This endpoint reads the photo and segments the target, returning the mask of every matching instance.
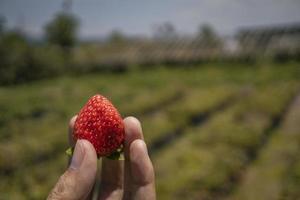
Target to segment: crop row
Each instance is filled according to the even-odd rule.
[[[170,98],[174,99],[174,96],[180,94],[180,90],[172,86],[161,87],[161,85],[153,86],[144,85],[135,87],[131,91],[130,86],[118,83],[114,84],[114,86],[109,86],[110,82],[95,82],[95,78],[88,81],[84,80],[84,84],[80,84],[77,86],[73,86],[74,82],[68,79],[56,81],[59,83],[48,82],[37,86],[35,85],[31,85],[14,88],[0,88],[0,109],[1,113],[0,120],[0,127],[5,126],[12,121],[34,120],[53,114],[64,117],[74,114],[87,100],[87,98],[97,93],[100,93],[106,96],[113,101],[123,114],[139,114],[152,108],[153,108],[162,101],[166,101]],[[0,135],[0,138],[5,135],[5,133]]]
[[[10,190],[15,190],[14,195],[22,194],[29,198],[41,197],[41,194],[50,189],[56,179],[50,178],[49,180],[45,180],[49,173],[52,173],[53,177],[57,177],[63,169],[65,165],[65,159],[64,150],[67,146],[66,133],[67,132],[63,117],[57,120],[57,116],[48,114],[47,116],[33,121],[29,120],[23,120],[15,128],[14,133],[23,132],[24,135],[29,135],[33,136],[23,138],[15,136],[8,140],[0,146],[1,151],[0,156],[2,161],[1,164],[2,178],[4,185],[1,189]],[[155,127],[156,137],[146,134],[146,138],[150,143],[166,131],[174,130],[177,126],[184,126],[190,116],[204,112],[219,104],[231,95],[234,91],[233,87],[214,87],[205,89],[193,88],[186,91],[181,99],[173,101],[166,105],[161,109],[156,110],[146,115],[142,115],[141,120],[145,128],[145,133],[152,133],[147,129],[150,127]],[[155,103],[159,104],[167,99],[171,99],[178,94],[177,90],[167,90],[160,89],[155,92],[151,93],[152,97],[149,102],[150,108]],[[159,112],[169,117],[160,123],[173,122],[174,126],[169,129],[161,129],[154,119]],[[134,98],[147,105],[147,98],[142,98],[140,93],[138,97]],[[17,186],[19,188],[6,188],[10,183]],[[62,133],[64,135],[62,140],[61,138]],[[57,131],[52,132],[53,128]]]
[[[1,160],[0,167],[2,175],[14,173],[14,170],[20,168],[24,165],[31,165],[52,158],[53,155],[63,152],[68,145],[67,142],[67,126],[69,119],[72,115],[67,111],[69,108],[78,107],[75,109],[69,109],[73,111],[75,110],[79,110],[82,104],[80,106],[70,100],[70,105],[66,104],[68,97],[64,96],[63,92],[55,97],[54,101],[48,101],[52,94],[48,91],[44,94],[50,94],[46,97],[36,94],[29,95],[23,98],[28,98],[27,101],[21,98],[12,103],[18,106],[19,104],[23,100],[21,107],[25,107],[26,111],[15,109],[14,112],[14,118],[5,123],[1,128],[1,134],[7,133],[10,136],[5,138],[3,135],[0,144],[0,158]],[[127,96],[129,100],[119,105],[122,111],[130,110],[134,104],[136,109],[132,112],[143,113],[146,108],[146,110],[169,100],[170,99],[175,101],[174,96],[178,95],[178,90],[166,88],[160,88],[151,94],[152,98],[147,97],[146,91]],[[19,119],[15,116],[21,113],[23,114],[41,105],[46,109],[45,105],[42,104],[52,104],[49,107],[49,112],[43,116],[30,118]],[[34,100],[33,96],[39,96],[38,106],[31,101],[30,102],[30,97]],[[62,108],[59,104],[64,104],[66,108]],[[113,96],[116,100],[119,96]],[[58,109],[54,111],[50,108]]]
[[[57,79],[37,82],[20,86],[0,87],[0,199],[40,199],[45,197],[59,176],[64,171],[66,157],[63,152],[68,145],[66,137],[68,120],[86,101],[88,97],[96,93],[100,93],[110,98],[123,116],[132,115],[137,115],[142,123],[146,140],[149,145],[182,126],[184,137],[175,138],[174,143],[168,143],[164,149],[153,155],[158,186],[158,196],[162,199],[172,196],[173,198],[203,196],[210,197],[220,193],[229,180],[232,182],[232,175],[240,172],[249,162],[248,153],[256,151],[267,127],[271,124],[272,118],[280,114],[295,90],[291,80],[299,80],[299,67],[295,64],[273,67],[265,66],[249,68],[238,66],[226,67],[209,65],[200,67],[183,69],[175,69],[157,68],[153,70],[138,71],[120,75],[99,74],[83,76],[72,78],[64,77]],[[244,90],[242,101],[233,106],[219,112],[214,112],[207,122],[200,124],[190,124],[192,117],[206,113],[215,108],[245,85],[255,85]],[[297,183],[297,161],[289,166],[291,173],[286,178],[287,185]],[[283,188],[283,194],[298,193],[290,188]]]
[[[262,150],[260,155],[244,174],[241,179],[240,184],[228,198],[229,199],[285,199],[296,199],[300,197],[299,189],[300,183],[300,176],[299,172],[300,162],[300,129],[299,125],[300,113],[300,94],[291,106],[288,113],[285,117],[281,127],[274,133],[274,135]]]
[[[198,87],[190,88],[185,90],[185,96],[180,101],[176,101],[166,106],[162,109],[152,113],[152,114],[141,118],[142,123],[146,142],[150,146],[156,141],[167,134],[171,134],[177,130],[185,128],[190,125],[192,120],[198,116],[203,116],[207,113],[214,109],[231,97],[237,92],[235,87],[229,86],[219,86],[221,87],[205,88],[196,88]]]
[[[185,137],[177,141],[166,149],[160,152],[159,156],[154,157],[154,164],[156,170],[158,197],[162,199],[182,199],[186,198],[193,199],[197,199],[201,198],[205,199],[218,198],[234,188],[235,178],[238,177],[251,158],[251,154],[260,144],[265,135],[265,131],[272,123],[272,118],[281,114],[296,91],[296,85],[286,83],[276,84],[276,87],[272,86],[253,88],[251,94],[235,105],[218,114],[203,126],[193,127],[186,131]]]

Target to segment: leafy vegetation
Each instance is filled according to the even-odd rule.
[[[93,74],[78,76],[64,76],[50,80],[43,80],[15,86],[1,86],[0,91],[0,187],[1,199],[40,199],[45,197],[66,166],[66,157],[64,152],[67,148],[67,125],[70,118],[78,111],[88,98],[96,93],[100,93],[112,100],[123,116],[132,115],[138,116],[142,123],[146,141],[149,145],[167,133],[171,133],[179,127],[183,128],[183,136],[165,144],[152,158],[156,172],[158,199],[195,199],[227,198],[233,196],[245,198],[248,178],[252,171],[261,171],[272,168],[275,164],[282,163],[284,175],[270,174],[271,180],[262,173],[253,180],[253,184],[276,180],[284,180],[280,195],[298,198],[299,178],[299,151],[297,145],[300,131],[290,131],[299,124],[278,122],[278,127],[268,133],[268,129],[276,117],[281,115],[300,89],[300,74],[299,63],[288,63],[282,66],[269,63],[262,63],[255,66],[215,63],[190,66],[184,66],[174,69],[158,66],[150,70],[133,69],[123,74]],[[213,113],[208,120],[201,123],[190,123],[191,117],[208,112],[232,97],[236,96],[228,106]],[[257,199],[262,194],[257,190],[252,199]],[[285,121],[292,119],[299,120],[298,114],[296,117],[284,117]],[[289,137],[285,132],[291,132]]]
[[[273,116],[281,112],[295,93],[295,88],[293,84],[288,87],[284,83],[284,86],[279,86],[275,89],[269,88],[258,88],[245,99],[237,103],[223,112],[218,114],[203,126],[193,127],[188,130],[185,137],[178,140],[164,151],[160,152],[160,156],[154,158],[155,164],[157,168],[158,189],[162,199],[176,199],[191,198],[196,199],[200,198],[207,199],[211,199],[220,198],[224,192],[229,192],[234,185],[234,179],[251,160],[253,155],[253,151],[258,148],[262,141],[271,122]],[[278,97],[271,101],[270,96]],[[174,176],[175,172],[178,175]]]
[[[298,96],[294,103],[289,107],[289,111],[286,115],[281,127],[274,133],[274,135],[262,150],[258,158],[254,163],[241,178],[241,183],[232,194],[229,199],[284,199],[295,199],[299,198],[299,169],[300,135],[299,136],[300,128],[298,123],[300,114],[299,104],[300,102],[300,96]]]

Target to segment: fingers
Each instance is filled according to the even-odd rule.
[[[154,174],[154,172],[152,164],[148,154],[146,145],[143,139],[142,129],[140,123],[135,117],[129,117],[124,120],[125,128],[125,172],[124,199],[155,199]]]
[[[130,145],[134,140],[139,139],[143,139],[142,130],[140,123],[136,118],[132,117],[128,117],[124,119],[125,131],[125,145],[124,147],[125,161],[124,188],[124,199],[130,199],[132,195],[132,184],[133,180],[132,179],[131,173],[130,154],[129,156],[130,149]]]
[[[49,195],[47,199],[52,200],[64,199],[69,200],[86,199],[93,187],[95,180],[97,168],[97,158],[95,150],[91,143],[85,140],[77,140],[74,151],[73,157],[69,167],[66,172],[62,175]]]
[[[130,146],[130,154],[131,174],[133,179],[133,183],[136,185],[141,186],[145,186],[154,182],[154,173],[152,164],[148,154],[147,148],[145,142],[142,140],[138,139],[134,141],[133,141],[131,145]]]
[[[121,199],[123,195],[123,191],[124,171],[124,161],[115,160],[111,160],[103,157],[102,161],[101,178],[98,200],[103,199],[107,200],[112,199]]]
[[[154,173],[153,166],[149,157],[146,145],[144,141],[139,139],[138,139],[134,141],[133,141],[130,146],[130,162],[131,166],[132,186],[132,194],[131,199],[142,200],[154,200],[156,197],[155,192],[154,177]]]
[[[141,139],[144,140],[144,139],[140,122],[136,118],[132,117],[128,117],[124,119],[125,131],[125,155],[128,159],[129,155],[129,149],[130,145],[133,141],[137,139]]]
[[[124,119],[125,129],[125,144],[124,148],[125,158],[125,170],[124,167],[124,161],[111,160],[104,158],[102,162],[101,182],[99,199],[121,199],[123,192],[123,187],[125,187],[123,199],[155,199],[154,172],[152,164],[147,151],[146,145],[143,139],[142,129],[139,121],[133,117],[128,117]],[[76,194],[75,190],[76,186],[71,180],[73,176],[67,175],[75,173],[68,172],[74,164],[71,164],[69,169],[67,171],[61,178],[47,199],[79,199],[74,197],[66,198],[67,197],[65,193],[72,194]],[[69,141],[71,146],[74,146],[74,141],[72,135],[74,124],[77,116],[75,116],[70,120],[69,127]],[[90,186],[86,187],[88,189],[87,196],[91,190],[95,181],[96,173],[96,167],[93,169],[88,172],[93,175],[88,179],[93,182]],[[61,184],[66,188],[72,188],[70,189],[61,191]],[[92,147],[94,154],[94,159],[96,159],[94,147]],[[72,163],[77,162],[76,160],[72,159]],[[95,160],[94,167],[98,161]],[[74,192],[63,192],[72,190]],[[80,188],[84,191],[84,186]],[[77,194],[79,192],[82,190],[77,190]],[[92,146],[89,142],[85,141],[87,143]],[[125,186],[122,185],[124,181]],[[77,150],[77,144],[75,148]],[[81,198],[87,197],[85,196]],[[74,156],[75,156],[75,149]]]
[[[100,188],[100,192],[99,199],[121,199],[123,193],[124,171],[124,161],[112,160],[108,160],[110,159],[103,158],[102,163],[101,179]],[[136,127],[140,127],[139,123],[136,119],[132,117],[129,117],[124,120],[125,128],[125,147],[123,148],[128,148],[130,143],[134,140],[138,138],[142,138],[141,131],[136,129],[138,128]],[[127,171],[131,171],[128,167]],[[125,150],[125,152],[130,152],[127,150]]]

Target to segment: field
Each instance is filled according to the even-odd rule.
[[[67,157],[63,152],[68,148],[67,139],[67,126],[69,120],[93,94],[100,93],[108,97],[120,111],[123,117],[130,115],[135,116],[141,121],[145,137],[155,169],[156,177],[156,188],[159,199],[300,199],[300,70],[299,63],[290,62],[285,64],[261,63],[256,65],[215,63],[173,68],[161,66],[145,70],[134,68],[128,72],[116,74],[93,74],[74,77],[66,76],[49,80],[38,81],[17,86],[0,87],[0,199],[43,199],[65,169]]]

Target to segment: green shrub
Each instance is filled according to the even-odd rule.
[[[56,76],[61,74],[65,72],[66,58],[64,52],[61,48],[52,46],[44,46],[40,47],[31,45],[25,38],[22,34],[15,32],[11,32],[4,35],[0,40],[0,84],[3,85],[13,84],[26,82],[34,80]]]

